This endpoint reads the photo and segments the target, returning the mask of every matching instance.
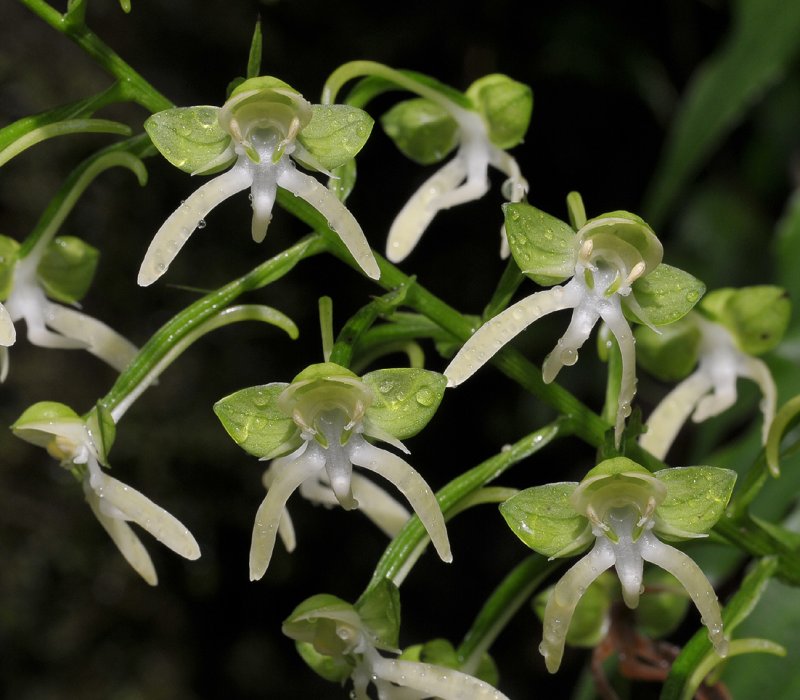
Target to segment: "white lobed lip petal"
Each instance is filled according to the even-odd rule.
[[[701,397],[711,390],[711,382],[707,374],[701,371],[696,371],[680,383],[668,394],[664,397],[651,414],[646,424],[647,430],[639,439],[639,445],[659,459],[665,458],[679,431],[692,413]]]
[[[441,207],[438,200],[444,193],[452,191],[463,181],[467,174],[463,161],[459,157],[455,157],[438,170],[424,182],[405,204],[392,223],[387,239],[386,256],[391,262],[398,263],[405,259],[413,249]]]
[[[610,542],[604,537],[599,537],[590,552],[569,569],[556,584],[546,605],[543,622],[543,637],[539,650],[544,657],[547,670],[554,674],[560,666],[566,637],[573,615],[578,603],[588,587],[606,570],[614,564],[616,558]]]
[[[271,164],[253,166],[254,176],[251,188],[251,200],[253,212],[253,217],[251,227],[251,232],[253,240],[258,243],[263,241],[266,235],[268,227],[271,221],[273,208],[277,190],[278,166]]]
[[[350,458],[354,464],[374,472],[391,482],[406,498],[426,529],[437,552],[441,559],[446,562],[453,561],[445,523],[441,509],[431,489],[417,471],[401,458],[385,450],[375,447],[364,440],[361,436],[354,435],[348,444]]]
[[[90,488],[87,481],[84,487],[86,499],[95,516],[117,547],[120,552],[132,567],[149,585],[154,586],[158,583],[157,575],[151,559],[147,551],[134,531],[125,521],[105,514],[101,509],[98,495]]]
[[[286,503],[294,491],[307,479],[311,478],[324,468],[324,457],[316,451],[308,451],[293,460],[287,460],[280,465],[281,468],[274,472],[271,485],[256,514],[251,543],[249,563],[251,581],[261,579],[268,568],[274,548],[278,529],[284,512]]]
[[[481,326],[464,345],[449,364],[444,373],[448,380],[448,387],[458,386],[470,377],[507,343],[541,317],[554,312],[575,306],[583,296],[582,290],[571,282],[564,287],[558,286],[534,294],[516,303]]]
[[[1,302],[0,304],[0,346],[8,346],[13,345],[16,339],[16,331],[10,315]]]
[[[281,187],[307,202],[324,216],[330,227],[340,238],[357,263],[369,278],[376,279],[380,278],[380,269],[360,225],[352,214],[336,196],[316,179],[298,171],[293,166],[280,173],[277,182]]]
[[[106,504],[120,513],[125,519],[136,523],[173,551],[191,561],[200,557],[199,545],[186,527],[172,515],[132,487],[126,485],[104,473],[99,483],[94,489],[98,498],[98,503],[102,511]]]
[[[246,163],[246,156],[242,156],[234,167],[204,184],[184,201],[176,211],[171,214],[158,230],[149,246],[139,271],[138,282],[139,286],[149,286],[165,273],[170,264],[206,215],[224,200],[250,186],[254,180],[251,169]]]
[[[377,654],[370,661],[372,678],[379,688],[379,697],[384,698],[391,697],[379,687],[384,683],[392,683],[391,689],[398,687],[418,691],[419,695],[398,694],[398,697],[420,699],[434,697],[444,700],[508,700],[508,697],[487,683],[460,671],[427,663],[385,658]]]
[[[775,415],[777,399],[777,387],[769,369],[763,361],[754,357],[743,355],[740,361],[743,366],[742,375],[749,378],[757,384],[762,394],[760,406],[763,415],[762,436],[762,444],[766,444],[768,434]]]
[[[721,613],[717,597],[709,581],[695,561],[683,552],[658,540],[651,532],[644,532],[639,540],[640,551],[643,559],[652,563],[672,574],[681,584],[690,596],[701,616],[702,623],[707,627],[710,640],[719,656],[723,657],[727,656],[728,640],[724,637]]]
[[[132,343],[105,324],[85,314],[58,304],[48,303],[46,310],[46,316],[48,325],[68,338],[76,340],[83,344],[86,350],[105,362],[118,371],[124,370],[139,350]]]
[[[544,383],[550,383],[554,381],[563,366],[570,366],[576,363],[579,351],[588,338],[599,317],[598,312],[590,306],[581,304],[574,309],[570,323],[564,335],[558,340],[557,345],[547,356],[542,365],[542,375]]]

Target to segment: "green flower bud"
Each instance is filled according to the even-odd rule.
[[[381,117],[381,124],[384,130],[403,154],[413,161],[423,165],[437,163],[445,157],[459,144],[459,127],[457,122],[444,108],[429,100],[422,98],[415,98],[399,102]]]
[[[72,304],[82,299],[88,291],[94,276],[99,259],[99,251],[79,238],[68,236],[58,236],[50,242],[44,252],[37,268],[37,278],[48,296],[63,303]]]
[[[698,362],[701,333],[691,316],[687,316],[674,323],[662,326],[659,333],[645,326],[639,326],[635,331],[637,346],[636,359],[648,372],[662,381],[671,382],[678,381],[689,375]]]
[[[493,144],[502,149],[509,149],[521,143],[529,125],[533,107],[533,94],[530,87],[501,74],[491,74],[478,79],[467,89],[466,93],[488,125],[490,138]]]

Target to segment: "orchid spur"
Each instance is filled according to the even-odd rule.
[[[574,309],[566,332],[558,341],[555,349],[545,358],[542,368],[543,380],[548,383],[554,380],[563,366],[576,364],[579,352],[598,320],[603,320],[618,344],[621,356],[621,368],[615,425],[615,439],[619,440],[636,391],[634,339],[627,316],[654,327],[673,322],[688,312],[704,291],[704,286],[690,275],[661,262],[663,252],[661,244],[649,226],[637,216],[623,211],[612,212],[586,221],[580,198],[575,193],[569,197],[573,227],[525,203],[505,205],[506,226],[512,251],[521,271],[540,284],[554,287],[530,295],[484,323],[457,353],[444,372],[450,387],[458,386],[473,374],[507,343],[539,318],[559,310]],[[568,279],[566,285],[555,284]]]
[[[369,700],[368,687],[374,684],[379,700],[421,700],[434,697],[446,700],[507,700],[506,696],[485,681],[453,668],[404,658],[388,658],[381,651],[397,652],[399,625],[399,596],[396,588],[387,579],[381,584],[352,605],[333,595],[321,594],[313,596],[299,605],[283,624],[283,633],[296,640],[298,651],[309,666],[326,680],[343,683],[350,679],[353,685],[350,697],[356,700]]]
[[[340,506],[348,510],[360,507],[386,530],[396,527],[398,503],[353,474],[354,465],[383,476],[400,490],[422,521],[441,560],[452,560],[443,514],[428,484],[407,462],[396,455],[371,444],[366,438],[384,441],[406,452],[400,440],[415,434],[430,420],[441,399],[444,381],[441,375],[421,369],[378,370],[360,378],[345,368],[330,362],[310,366],[289,383],[276,383],[244,389],[220,400],[213,409],[229,434],[243,449],[265,460],[274,460],[264,477],[268,492],[256,515],[250,554],[250,580],[261,579],[268,567],[279,531],[290,550],[295,542],[285,504],[296,488],[320,502],[329,488]]]
[[[84,419],[62,403],[40,402],[28,408],[12,426],[15,435],[28,442],[43,447],[81,482],[85,497],[92,511],[124,557],[149,585],[157,585],[157,575],[150,556],[128,522],[134,522],[175,552],[187,559],[194,560],[200,557],[200,548],[187,528],[173,516],[133,488],[108,475],[100,466],[106,464],[106,455],[114,436],[114,421],[98,407]]]
[[[529,87],[502,74],[491,74],[478,79],[463,93],[419,73],[395,69],[370,61],[353,61],[342,66],[330,76],[323,91],[323,102],[332,103],[343,83],[357,76],[370,76],[363,81],[363,100],[358,85],[347,100],[361,105],[382,91],[393,89],[406,90],[419,96],[399,103],[382,116],[381,122],[385,131],[402,153],[419,164],[428,165],[440,162],[455,149],[455,156],[425,180],[399,212],[391,225],[386,244],[386,257],[393,262],[401,262],[410,254],[438,212],[483,197],[489,189],[488,166],[496,168],[508,178],[503,187],[503,195],[511,202],[521,201],[529,188],[516,161],[507,151],[522,142],[530,121],[534,95]],[[501,256],[508,257],[508,247],[504,232],[501,238]],[[376,89],[371,80],[377,80],[383,89]]]
[[[659,538],[680,539],[704,537],[722,515],[731,495],[737,474],[730,470],[706,466],[666,469],[652,474],[628,458],[618,457],[603,461],[589,472],[580,483],[564,482],[529,488],[512,497],[501,506],[501,512],[514,533],[529,547],[550,558],[572,556],[592,544],[592,549],[557,582],[545,608],[543,639],[540,649],[551,674],[559,668],[571,619],[581,597],[602,572],[614,565],[619,579],[625,604],[632,609],[637,607],[642,587],[643,562],[651,562],[673,575],[687,592],[698,609],[717,653],[725,657],[727,641],[723,633],[719,604],[710,583],[696,563],[683,552],[662,542]]]
[[[148,286],[163,274],[194,231],[205,224],[205,216],[223,201],[240,191],[250,188],[253,213],[251,232],[256,243],[262,241],[267,233],[278,186],[304,200],[322,214],[366,274],[376,280],[380,275],[377,263],[360,226],[348,209],[319,181],[297,170],[294,163],[326,173],[353,158],[365,143],[371,131],[372,121],[363,111],[346,105],[312,105],[285,82],[269,76],[248,79],[235,88],[222,108],[208,106],[176,108],[153,114],[144,125],[154,144],[170,163],[191,174],[208,174],[234,166],[195,190],[162,225],[151,242],[140,268],[138,284]]]
[[[737,397],[736,383],[739,376],[754,381],[761,391],[762,443],[766,444],[767,438],[776,410],[777,389],[767,364],[757,356],[774,348],[781,340],[786,330],[790,315],[790,303],[784,290],[778,287],[765,285],[736,289],[728,288],[713,291],[704,297],[696,312],[692,312],[676,326],[674,332],[658,338],[642,328],[637,334],[642,350],[640,360],[643,366],[658,377],[666,380],[683,379],[656,407],[647,421],[647,430],[639,439],[639,444],[661,460],[665,457],[683,425],[690,416],[694,422],[702,422],[725,411],[735,404]],[[675,352],[678,345],[682,345],[682,352]]]

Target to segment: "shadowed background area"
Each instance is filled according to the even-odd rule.
[[[279,544],[265,579],[249,584],[247,562],[252,519],[263,496],[261,465],[229,440],[210,409],[216,400],[242,387],[290,379],[308,364],[321,361],[316,299],[331,295],[337,330],[378,288],[333,258],[318,257],[246,300],[274,306],[296,320],[302,335],[294,343],[273,327],[245,324],[215,332],[187,351],[137,403],[120,424],[111,459],[114,474],[172,512],[194,532],[203,558],[187,564],[143,534],[160,576],[159,587],[149,588],[128,567],[88,510],[76,482],[42,451],[5,435],[0,452],[0,685],[16,700],[90,699],[159,700],[344,697],[346,692],[314,676],[280,632],[280,623],[306,596],[325,591],[353,601],[363,589],[386,541],[361,514],[312,507],[297,496],[290,501],[299,547],[289,556]],[[91,1],[87,23],[97,34],[177,105],[222,104],[229,81],[244,73],[254,22],[260,14],[264,33],[263,72],[286,81],[314,102],[328,74],[346,60],[369,59],[426,73],[461,90],[486,73],[501,72],[532,86],[536,103],[526,142],[514,151],[530,184],[529,202],[562,218],[568,191],[581,190],[590,216],[618,208],[639,212],[667,131],[686,83],[730,28],[729,6],[720,2],[673,1],[539,4],[505,0],[465,3],[408,1],[377,6],[357,2],[217,0],[135,1],[128,16],[112,0]],[[83,237],[103,252],[98,274],[82,308],[140,344],[202,291],[216,288],[280,251],[306,232],[302,224],[277,210],[263,245],[249,239],[250,210],[245,195],[235,196],[212,213],[160,282],[144,290],[136,286],[136,272],[155,229],[198,184],[158,157],[148,160],[149,185],[139,189],[129,172],[109,171],[90,187],[60,232]],[[795,61],[747,122],[732,133],[656,230],[668,251],[665,259],[715,286],[764,283],[774,274],[769,236],[793,186],[791,169],[799,146],[800,74]],[[402,588],[404,645],[444,636],[457,644],[493,586],[528,552],[489,505],[461,516],[449,526],[456,561],[447,567],[429,551]],[[408,441],[411,462],[435,489],[555,417],[552,411],[488,367],[462,388],[448,393],[436,418],[422,434]],[[111,82],[79,49],[16,3],[5,2],[0,23],[0,124],[97,92]],[[498,253],[502,178],[492,173],[492,191],[481,200],[438,215],[403,269],[464,313],[480,314],[504,267]],[[114,372],[86,353],[32,347],[20,328],[9,378],[0,390],[0,422],[8,426],[34,401],[56,399],[83,413],[112,386]],[[0,233],[22,240],[72,167],[111,138],[95,135],[56,139],[24,153],[0,170]],[[359,180],[348,204],[379,251],[393,216],[431,171],[406,161],[377,126],[358,160]],[[504,692],[513,698],[562,697],[579,673],[586,655],[572,650],[557,677],[548,677],[537,651],[542,626],[526,604],[493,648]],[[575,441],[550,447],[504,476],[502,484],[518,487],[579,478],[593,462],[593,451]],[[577,367],[565,369],[558,380],[598,411],[603,398],[603,371],[590,340]],[[679,446],[674,463],[684,464],[722,437],[740,431],[756,401],[745,389],[744,408]],[[567,323],[565,314],[556,314],[515,342],[538,365]],[[665,387],[643,376],[638,397],[646,415]],[[101,113],[140,129],[145,112],[127,105]],[[446,363],[426,344],[429,368],[442,371]],[[375,117],[397,99],[389,94],[374,102]]]

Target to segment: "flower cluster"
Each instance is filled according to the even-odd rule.
[[[352,472],[355,465],[384,477],[400,490],[424,525],[439,556],[446,562],[452,558],[443,516],[432,491],[422,477],[402,458],[369,442],[367,438],[384,441],[407,452],[400,440],[415,434],[429,421],[441,400],[444,382],[440,374],[418,369],[377,370],[360,378],[334,362],[309,366],[290,383],[274,383],[242,390],[216,402],[214,409],[230,436],[245,450],[264,460],[273,460],[263,479],[268,492],[256,515],[250,554],[250,579],[260,579],[267,570],[278,532],[290,551],[294,545],[294,535],[285,504],[296,488],[314,501],[330,504],[335,501],[346,509],[360,508],[387,532],[395,531],[403,510],[387,493]]]
[[[727,641],[723,635],[721,614],[713,588],[697,564],[683,552],[662,542],[658,537],[678,540],[705,536],[721,516],[730,498],[736,476],[732,471],[708,466],[665,469],[652,474],[628,458],[618,457],[603,461],[589,472],[580,483],[564,482],[526,489],[504,503],[501,511],[512,530],[529,547],[551,558],[572,556],[592,544],[591,550],[560,579],[548,600],[544,615],[543,639],[540,648],[549,671],[554,673],[560,665],[567,632],[577,604],[593,581],[613,565],[621,584],[623,601],[630,608],[637,608],[642,587],[643,562],[650,562],[672,574],[686,590],[698,609],[717,653],[725,657]]]

